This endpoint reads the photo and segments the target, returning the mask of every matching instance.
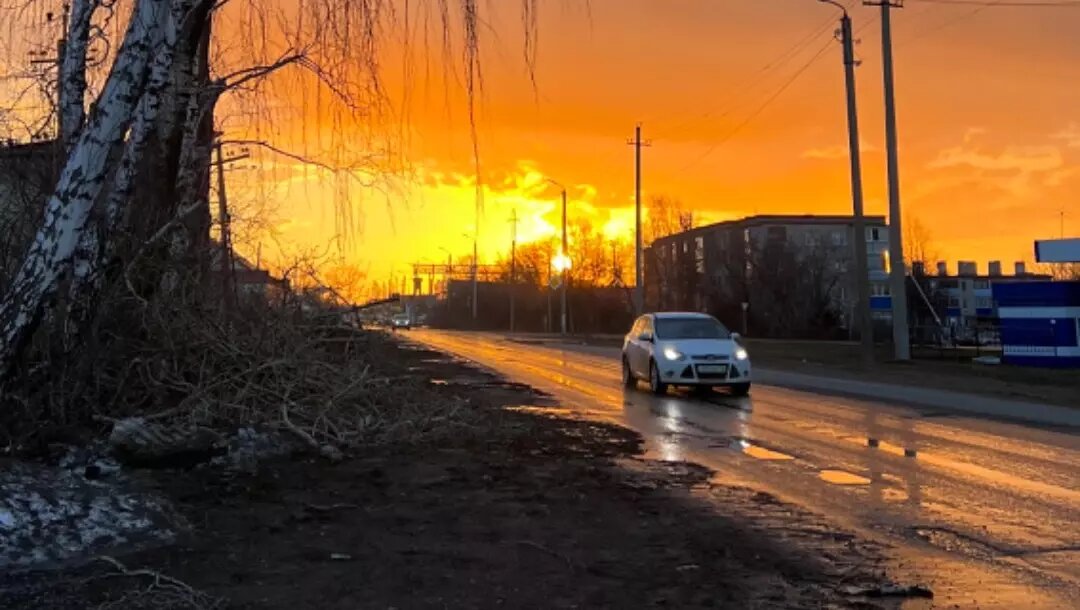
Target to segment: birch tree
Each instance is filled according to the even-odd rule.
[[[122,285],[140,302],[156,296],[196,300],[205,271],[210,227],[209,190],[210,157],[216,139],[214,113],[223,97],[248,95],[284,73],[303,74],[295,80],[313,88],[315,108],[333,107],[338,120],[363,125],[383,101],[380,54],[398,25],[406,38],[415,35],[415,11],[434,12],[442,43],[444,64],[461,70],[475,137],[473,94],[483,83],[479,53],[480,0],[102,0],[69,0],[57,80],[59,129],[56,137],[66,156],[53,191],[44,204],[43,221],[0,305],[0,369],[10,378],[43,320],[82,332],[83,321],[107,314],[98,298],[105,286]],[[531,66],[535,54],[536,0],[520,0],[525,28],[525,61]],[[76,303],[76,325],[55,310],[58,302]],[[109,40],[93,64],[89,47],[95,37]],[[12,9],[17,0],[0,0],[0,10]],[[214,38],[224,23],[230,27],[227,38]]]

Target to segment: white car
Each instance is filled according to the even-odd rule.
[[[412,327],[410,316],[406,313],[401,313],[393,316],[391,320],[391,326],[392,330],[403,329],[408,330]]]
[[[739,343],[740,335],[731,332],[715,318],[706,313],[649,313],[638,318],[624,340],[622,356],[622,379],[626,387],[634,387],[639,379],[648,381],[652,393],[664,394],[669,386],[711,387],[728,387],[733,394],[742,396],[749,393],[752,380],[751,365],[748,353]]]

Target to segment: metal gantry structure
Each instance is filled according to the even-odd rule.
[[[471,263],[461,264],[416,262],[412,264],[414,286],[413,295],[420,294],[432,295],[445,292],[450,280],[472,281],[474,277],[474,267]],[[501,281],[504,270],[500,265],[475,265],[475,276],[479,282],[490,282]],[[428,290],[424,293],[422,284],[424,279],[428,280]],[[443,289],[437,289],[437,282],[441,283]],[[420,289],[417,291],[417,280],[420,280]]]

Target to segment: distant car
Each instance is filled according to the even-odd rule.
[[[395,331],[399,329],[409,330],[411,327],[411,321],[408,314],[403,313],[394,315],[391,320],[391,328]]]
[[[635,387],[639,379],[647,381],[652,392],[656,394],[664,394],[669,386],[682,386],[703,388],[726,387],[735,395],[748,395],[752,384],[751,363],[746,349],[739,344],[739,335],[730,331],[717,319],[707,314],[667,312],[649,314],[639,317],[625,338],[622,353],[622,379],[625,387]]]

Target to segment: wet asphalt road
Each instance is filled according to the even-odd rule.
[[[445,352],[475,361],[511,379],[551,393],[560,404],[588,417],[630,427],[645,436],[647,451],[657,459],[694,461],[716,470],[719,481],[751,486],[827,516],[839,525],[890,544],[894,575],[928,584],[936,591],[935,601],[909,601],[904,608],[1080,608],[1080,434],[921,412],[890,405],[756,385],[750,398],[735,398],[716,393],[702,397],[675,390],[663,397],[620,387],[619,349],[516,341],[500,335],[424,331],[408,336]]]

